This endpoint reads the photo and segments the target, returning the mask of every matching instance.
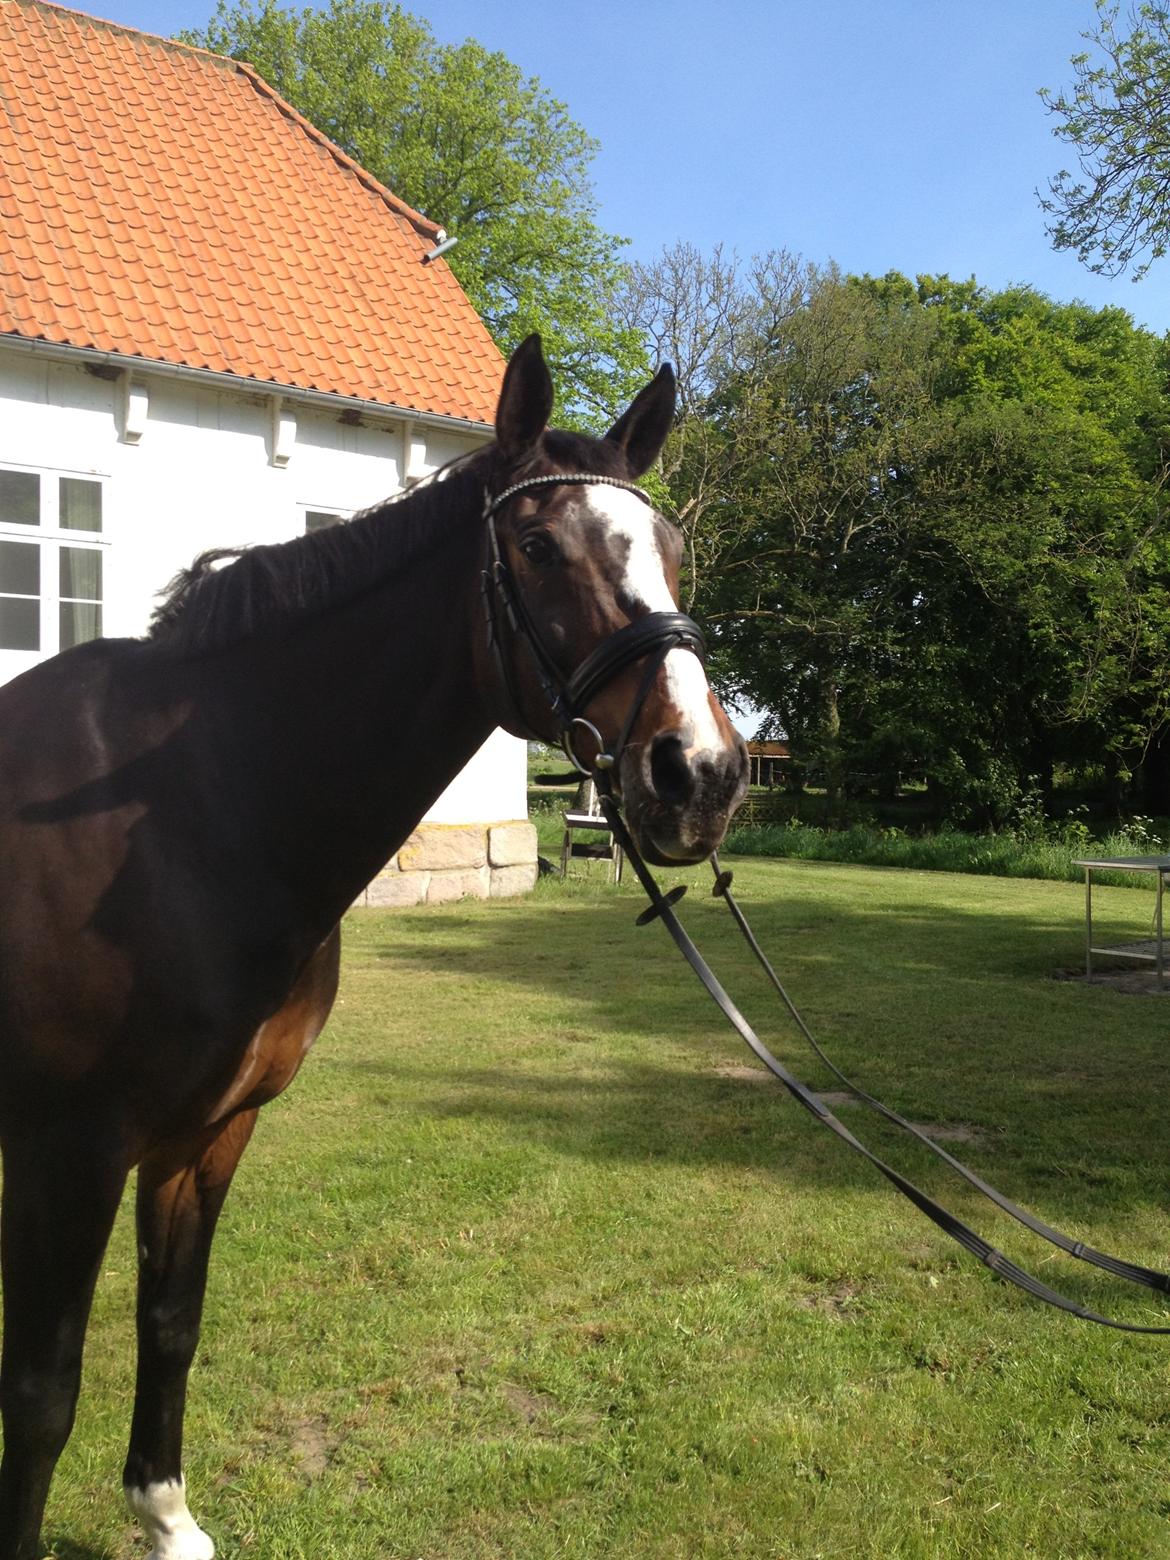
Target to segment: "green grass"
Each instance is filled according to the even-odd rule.
[[[222,1223],[188,1417],[188,1493],[224,1560],[484,1560],[898,1557],[1170,1557],[1170,1341],[1132,1339],[1056,1315],[993,1280],[774,1086],[730,1071],[751,1061],[678,961],[660,927],[633,928],[639,895],[579,879],[545,882],[528,900],[351,916],[341,1002],[299,1081],[264,1113]],[[1006,1191],[1087,1240],[1157,1266],[1167,1264],[1169,1003],[1051,977],[1080,961],[1082,896],[1071,886],[795,862],[736,862],[740,898],[815,1030],[848,1072],[920,1122],[966,1124],[978,1140],[958,1151]],[[61,1560],[125,1560],[143,1552],[116,1492],[132,1391],[132,1231],[123,1211],[95,1308],[79,1423],[52,1493],[47,1531]],[[853,1106],[841,1117],[1008,1250],[1086,1301],[1134,1319],[1170,1320],[1164,1307],[1045,1254],[923,1153]],[[780,1056],[818,1086],[830,1083],[781,1024],[698,869],[683,911],[710,958]],[[1150,893],[1105,888],[1096,905],[1104,933],[1140,934]]]

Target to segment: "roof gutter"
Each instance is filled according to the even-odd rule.
[[[398,422],[408,420],[431,428],[473,434],[487,441],[495,432],[490,424],[361,398],[235,375],[230,373],[152,360],[133,355],[108,352],[0,332],[0,345],[33,355],[119,373],[148,374],[198,384],[222,391],[269,396],[278,395],[327,412],[353,412],[381,420]]]

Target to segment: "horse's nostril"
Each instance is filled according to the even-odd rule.
[[[668,805],[682,805],[689,800],[694,790],[694,777],[685,755],[681,738],[675,734],[664,734],[655,738],[652,744],[650,758],[650,776],[652,788],[659,801]]]

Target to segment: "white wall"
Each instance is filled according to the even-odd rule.
[[[286,426],[274,429],[274,397],[168,378],[135,376],[136,399],[128,414],[125,376],[102,378],[80,366],[0,346],[0,466],[103,478],[104,632],[107,636],[141,635],[147,626],[158,592],[203,549],[284,540],[302,532],[306,508],[347,512],[366,507],[400,489],[405,475],[420,476],[480,442],[465,430],[364,419],[361,425],[289,399],[281,404]],[[525,746],[518,740],[497,731],[428,816],[434,822],[477,822],[526,817]],[[0,683],[35,663],[36,654],[0,650]],[[295,416],[295,438],[287,419]]]

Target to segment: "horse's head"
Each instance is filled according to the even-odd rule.
[[[748,783],[746,749],[710,690],[703,667],[701,633],[677,607],[681,537],[633,484],[656,460],[670,426],[675,400],[674,373],[665,366],[601,441],[546,428],[554,391],[536,336],[516,350],[506,372],[497,414],[496,463],[489,507],[489,576],[486,592],[497,651],[494,666],[502,723],[518,734],[562,742],[586,770],[605,752],[616,758],[611,774],[635,839],[646,858],[660,865],[700,860],[717,847]]]

